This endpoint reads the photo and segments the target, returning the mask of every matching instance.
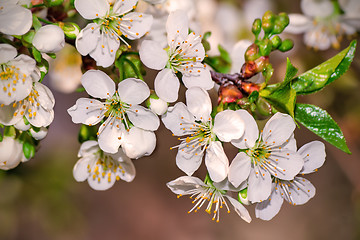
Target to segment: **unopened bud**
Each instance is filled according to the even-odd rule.
[[[259,114],[260,114],[264,116],[268,116],[272,113],[272,109],[271,105],[264,99],[265,98],[259,97],[256,102],[256,109],[258,110]]]
[[[272,12],[272,11],[269,10],[265,12],[262,18],[262,27],[265,33],[269,33],[273,30],[274,26],[274,24],[276,17]]]
[[[252,31],[255,36],[258,36],[261,31],[261,19],[258,18],[254,20],[252,27]]]
[[[250,205],[250,201],[248,199],[247,192],[247,188],[246,188],[242,190],[238,193],[238,201],[242,203],[242,204],[249,205]]]
[[[64,31],[65,36],[70,39],[76,39],[77,35],[79,34],[81,29],[80,28],[76,23],[70,22],[59,22],[58,24],[60,28]]]
[[[293,45],[293,41],[289,39],[285,39],[281,44],[279,48],[278,49],[283,52],[284,52],[288,51],[292,49],[294,44]]]
[[[282,41],[280,37],[278,36],[274,36],[271,40],[273,48],[274,49],[276,49],[281,45]]]
[[[63,48],[65,44],[64,33],[62,29],[58,26],[54,25],[45,25],[38,30],[35,35],[32,42],[34,47],[41,52],[50,53],[54,53],[59,51]]]
[[[268,39],[264,39],[263,41],[259,42],[259,51],[261,56],[269,56],[272,50],[272,42]]]
[[[146,106],[152,111],[158,115],[162,115],[167,111],[168,107],[168,103],[165,101],[161,99],[157,96],[155,92],[152,91],[151,95],[149,97],[146,102]]]
[[[260,57],[259,52],[259,47],[255,44],[251,44],[253,45],[250,45],[247,49],[245,53],[245,59],[246,63],[248,61],[253,61]]]
[[[40,140],[46,137],[48,130],[46,127],[42,127],[36,131],[32,128],[29,129],[31,130],[29,130],[33,138],[37,140]]]

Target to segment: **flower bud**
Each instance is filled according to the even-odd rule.
[[[159,98],[155,93],[156,92],[152,92],[150,96],[147,100],[146,102],[146,106],[151,110],[158,115],[162,115],[167,111],[168,107],[168,103]]]
[[[265,33],[269,33],[273,30],[274,26],[274,24],[276,17],[272,12],[272,11],[269,10],[265,12],[262,18],[262,27]]]
[[[271,40],[273,48],[271,49],[276,49],[281,45],[282,41],[280,37],[278,36],[274,36]]]
[[[66,37],[70,39],[76,39],[77,35],[79,34],[81,29],[80,28],[76,23],[70,22],[61,22],[60,21],[59,26],[63,31]]]
[[[22,119],[15,124],[14,127],[21,131],[27,131],[31,126],[27,121],[27,125],[25,122],[23,117]]]
[[[268,39],[264,39],[263,41],[259,42],[259,51],[261,56],[269,56],[272,50],[272,42]]]
[[[264,115],[262,116],[267,116],[271,115],[272,111],[272,107],[264,98],[260,97],[259,97],[256,102],[256,109],[258,110],[259,114]]]
[[[54,25],[47,25],[42,27],[41,27],[36,33],[32,42],[34,47],[41,52],[50,53],[54,53],[59,51],[64,47],[65,43],[65,38],[63,30],[58,26]]]
[[[279,48],[278,49],[283,52],[284,52],[288,51],[292,49],[294,44],[293,45],[293,41],[289,39],[285,39],[281,44]]]
[[[247,188],[246,188],[242,190],[238,193],[238,201],[242,203],[242,204],[249,205],[250,205],[250,201],[248,199],[247,192]]]
[[[255,36],[258,36],[261,31],[261,19],[258,18],[254,20],[252,27],[252,31]]]
[[[31,127],[30,132],[33,138],[37,140],[40,140],[46,137],[48,130],[46,127],[42,127],[38,130],[40,131],[36,131],[32,128]]]
[[[3,141],[0,142],[0,153],[1,151],[0,158],[0,169],[7,170],[14,168],[21,162],[23,156],[22,149],[22,144],[18,141],[11,137],[4,137]]]
[[[63,2],[63,0],[44,0],[44,2],[45,6],[50,7],[58,6],[62,4]]]

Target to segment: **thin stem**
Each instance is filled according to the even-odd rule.
[[[38,20],[44,23],[50,24],[54,24],[54,23],[42,18],[38,17],[36,18],[40,19]]]
[[[124,58],[125,61],[129,64],[136,74],[139,79],[144,80],[142,75],[139,70],[134,64],[134,63],[129,60],[130,59]]]

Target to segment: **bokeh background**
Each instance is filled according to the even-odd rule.
[[[203,210],[188,215],[187,211],[192,208],[191,201],[185,197],[179,199],[166,187],[166,183],[184,174],[175,165],[175,152],[168,149],[179,143],[162,124],[157,133],[157,147],[152,156],[134,160],[137,173],[135,180],[130,183],[119,181],[108,191],[98,192],[91,189],[86,182],[78,183],[72,178],[72,169],[77,160],[77,152],[80,145],[77,140],[77,133],[80,126],[72,123],[67,111],[83,93],[63,93],[72,91],[68,84],[77,85],[75,74],[79,75],[76,65],[78,57],[73,53],[61,60],[62,64],[54,63],[54,68],[69,74],[52,75],[43,81],[52,88],[56,100],[55,111],[55,119],[50,128],[47,138],[43,141],[34,159],[26,163],[22,163],[14,170],[0,172],[0,239],[19,240],[31,239],[78,240],[107,239],[142,239],[173,240],[193,239],[204,240],[227,239],[297,239],[360,239],[360,103],[360,52],[358,49],[354,61],[349,71],[338,80],[317,94],[298,98],[298,102],[308,102],[326,109],[339,124],[348,142],[352,155],[348,155],[326,143],[327,160],[318,172],[307,177],[317,189],[316,196],[303,206],[294,206],[284,203],[280,212],[272,221],[263,221],[255,218],[254,206],[247,207],[254,220],[248,225],[234,213],[221,212],[220,223],[211,221],[211,217]],[[191,13],[203,32],[212,30],[213,36],[209,39],[214,45],[211,54],[216,54],[216,44],[221,42],[230,52],[232,47],[238,40],[246,38],[252,40],[249,30],[249,24],[269,8],[275,12],[300,13],[300,1],[276,0],[222,1],[196,0]],[[270,59],[276,71],[273,79],[282,79],[285,72],[286,58],[288,56],[301,73],[315,66],[339,52],[339,50],[315,51],[306,47],[303,42],[302,35],[287,35],[295,41],[295,48],[286,54],[275,53]],[[299,146],[313,140],[320,140],[316,135],[302,127],[296,130],[295,135]],[[224,145],[230,160],[236,155],[236,150],[229,145]],[[156,72],[148,71],[146,79],[150,87]],[[178,4],[186,4],[185,0],[171,0],[172,8]],[[350,41],[344,38],[340,49],[346,48]],[[203,168],[195,175],[203,178],[205,173]],[[65,68],[69,65],[75,65],[73,69]]]

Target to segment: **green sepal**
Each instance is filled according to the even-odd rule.
[[[15,137],[16,135],[16,131],[15,127],[11,126],[5,126],[4,131],[4,136],[11,137]]]
[[[356,46],[356,39],[350,43],[349,47],[345,49],[332,58],[312,69],[300,75],[296,78],[292,80],[292,88],[296,91],[298,95],[302,95],[309,94],[319,91],[327,85],[339,78],[341,75],[347,71],[354,57]]]
[[[274,70],[272,66],[272,64],[268,63],[270,64],[267,64],[263,72],[262,71],[262,75],[263,75],[265,79],[265,83],[267,83],[269,81],[273,74]]]
[[[298,70],[295,66],[293,66],[289,59],[290,58],[287,58],[287,62],[286,71],[285,77],[282,83],[280,84],[284,85],[288,84],[295,76],[297,74]]]
[[[242,203],[241,198],[246,199],[247,199],[247,188],[244,189],[238,192],[238,197],[237,199],[240,203],[245,204],[247,204],[243,202]]]
[[[31,50],[31,52],[35,60],[39,63],[42,61],[42,56],[40,51],[39,51],[34,47],[32,47]]]
[[[84,87],[80,87],[75,90],[77,92],[84,92],[85,90],[85,88]]]
[[[311,131],[328,142],[346,153],[351,154],[346,142],[345,138],[339,126],[326,111],[316,106],[308,104],[296,104],[295,109],[295,119]]]
[[[249,96],[248,98],[250,103],[252,103],[256,101],[257,101],[257,100],[259,97],[259,92],[257,91],[253,91]]]
[[[30,30],[30,31],[23,35],[21,39],[24,46],[30,48],[32,46],[32,42],[35,35],[35,31],[34,30]]]
[[[35,31],[36,31],[42,27],[42,24],[41,23],[35,14],[33,14],[33,22],[32,26],[34,27]]]
[[[23,150],[24,156],[28,159],[32,158],[33,156],[34,158],[35,152],[35,145],[32,143],[28,141],[24,141],[23,144]]]
[[[56,54],[54,53],[46,53],[47,55],[53,59],[56,59]]]
[[[97,126],[93,126],[81,125],[79,132],[78,139],[79,142],[82,143],[89,140],[97,140]]]

